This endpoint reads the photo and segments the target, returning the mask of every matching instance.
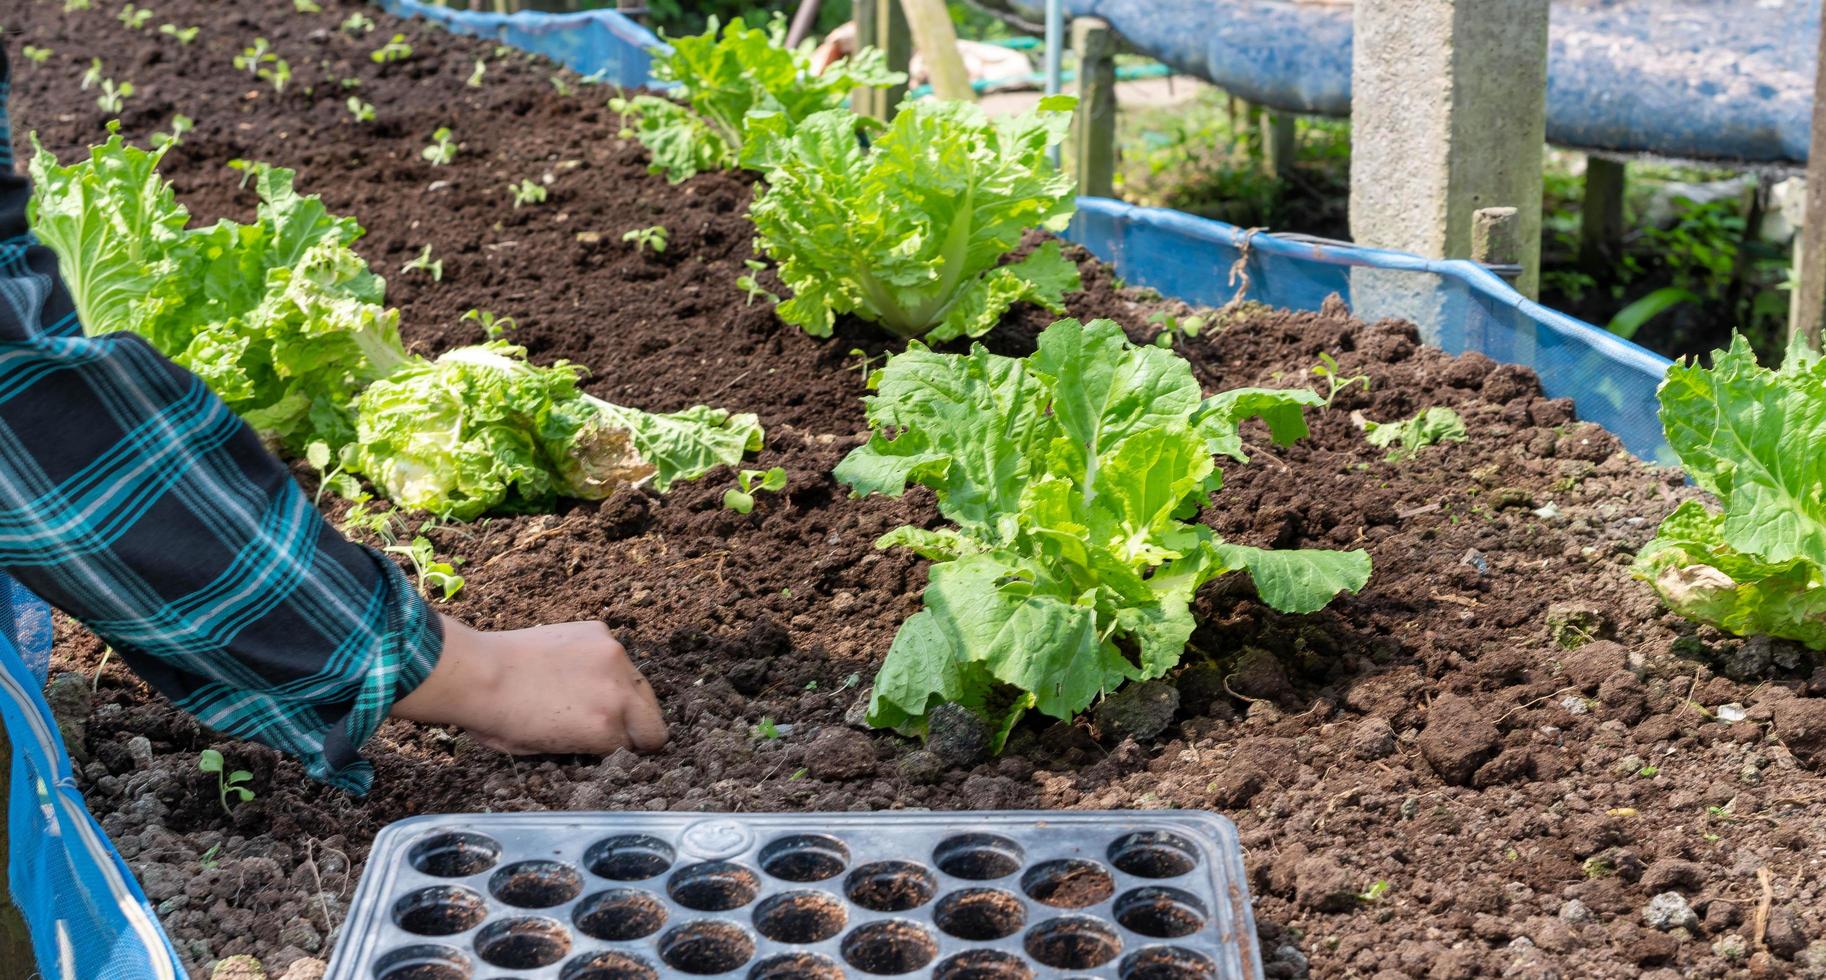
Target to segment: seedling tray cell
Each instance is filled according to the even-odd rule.
[[[326,980],[651,980],[696,977],[790,980],[885,977],[985,980],[1098,977],[1113,980],[1228,980],[1262,975],[1235,828],[1221,816],[1193,811],[1039,812],[895,812],[880,813],[717,814],[628,812],[435,815],[396,822],[378,835]]]

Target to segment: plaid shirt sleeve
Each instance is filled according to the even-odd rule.
[[[398,568],[384,557],[343,538],[327,524],[278,459],[201,381],[164,358],[138,336],[122,332],[84,336],[50,250],[36,244],[25,223],[30,182],[16,174],[6,108],[9,80],[4,49],[0,51],[0,568],[95,631],[148,682],[208,726],[230,735],[257,740],[301,759],[312,777],[360,794],[372,786],[372,767],[356,754],[394,704],[427,676],[442,650],[441,626]]]

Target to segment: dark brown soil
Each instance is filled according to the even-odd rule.
[[[673,490],[431,532],[440,550],[464,558],[468,585],[448,611],[486,629],[601,617],[628,643],[667,705],[674,743],[655,757],[508,759],[454,732],[389,723],[368,748],[380,777],[365,801],[310,783],[289,759],[206,732],[116,666],[103,667],[83,738],[82,787],[187,958],[201,973],[228,954],[256,954],[275,976],[326,956],[374,833],[390,820],[430,811],[1205,807],[1234,818],[1246,844],[1262,947],[1270,976],[1708,976],[1826,972],[1826,790],[1803,764],[1826,765],[1826,675],[1787,645],[1730,639],[1674,621],[1626,571],[1631,553],[1684,494],[1678,474],[1647,469],[1517,369],[1423,348],[1409,327],[1326,314],[1252,313],[1184,348],[1206,389],[1305,382],[1321,351],[1374,380],[1313,417],[1313,438],[1233,467],[1202,521],[1253,545],[1368,547],[1377,565],[1367,590],[1311,617],[1275,615],[1232,581],[1204,592],[1175,725],[1155,743],[1100,743],[1085,725],[1027,726],[1000,759],[945,772],[903,740],[846,724],[900,622],[918,607],[923,562],[870,544],[894,525],[937,521],[929,494],[853,501],[827,475],[864,428],[854,346],[879,354],[888,343],[854,323],[822,342],[785,327],[732,285],[750,254],[745,177],[708,174],[677,188],[649,175],[596,88],[559,95],[548,67],[339,1],[308,17],[279,1],[161,0],[157,18],[204,28],[193,45],[127,32],[105,7],[66,15],[52,2],[14,4],[3,21],[54,55],[42,65],[18,62],[13,119],[63,156],[102,136],[102,115],[77,84],[92,52],[139,89],[122,122],[140,140],[182,111],[198,124],[166,166],[201,221],[252,208],[225,160],[246,157],[298,168],[302,187],[370,228],[361,250],[391,282],[412,346],[430,353],[482,338],[459,314],[475,306],[514,316],[533,355],[588,364],[595,394],[660,411],[704,401],[761,414],[770,436],[757,465],[787,467],[791,485],[741,516],[720,507],[728,473]],[[1394,465],[1365,444],[1349,413],[1389,421],[1437,404],[1462,412],[1472,438]],[[1089,263],[1072,314],[1112,316],[1139,332],[1154,304]],[[253,774],[257,798],[225,817],[194,758],[212,745]],[[229,65],[254,36],[266,36],[297,76],[282,98]],[[57,643],[63,670],[96,672],[101,644],[67,621]],[[997,351],[1023,353],[1049,317],[1023,309],[987,340]],[[1036,937],[1049,959],[1096,959],[1103,943],[1091,934]],[[1693,921],[1666,932],[1644,921],[1651,896],[1683,895]],[[636,254],[620,234],[659,222],[672,232],[664,255]],[[431,167],[418,153],[447,124],[463,150],[449,167]],[[379,68],[366,55],[398,29],[415,48],[411,61]],[[721,957],[726,936],[676,936],[671,958]],[[506,185],[550,176],[548,202],[514,210]],[[379,120],[356,125],[339,78],[357,77]],[[445,265],[442,282],[398,270],[428,242]],[[334,25],[359,8],[383,26],[353,41]],[[490,64],[482,88],[464,86],[478,56]],[[765,716],[782,737],[755,736]]]

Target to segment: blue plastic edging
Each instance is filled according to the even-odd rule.
[[[651,78],[651,50],[665,47],[663,40],[646,28],[614,10],[602,9],[570,14],[558,14],[527,11],[503,14],[459,10],[414,0],[374,0],[384,10],[401,17],[419,17],[436,22],[457,33],[493,39],[531,53],[543,55],[593,80],[629,88],[660,85]]]

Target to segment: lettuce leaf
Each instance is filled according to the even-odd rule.
[[[750,116],[762,112],[792,125],[819,111],[840,108],[857,87],[885,87],[905,81],[905,74],[888,70],[884,53],[868,46],[812,75],[808,45],[796,50],[785,48],[786,20],[777,14],[766,27],[749,27],[740,16],[719,31],[714,17],[703,34],[667,39],[671,50],[655,56],[652,73],[658,81],[675,83],[682,103],[661,96],[643,95],[612,100],[611,108],[637,119],[631,133],[651,152],[651,173],[664,173],[673,184],[705,171],[733,168],[740,163]]]
[[[1366,583],[1371,565],[1364,551],[1277,551],[1230,545],[1205,526],[1184,519],[1216,482],[1215,452],[1242,453],[1237,428],[1248,418],[1268,418],[1277,443],[1303,435],[1300,407],[1323,401],[1311,391],[1258,389],[1203,398],[1187,362],[1166,348],[1133,346],[1114,322],[1061,320],[1040,335],[1036,352],[1025,360],[998,356],[976,344],[966,355],[937,354],[916,341],[877,372],[866,410],[874,435],[839,464],[834,475],[856,493],[898,496],[914,483],[932,489],[950,529],[899,528],[879,538],[877,547],[909,547],[933,561],[922,610],[902,625],[875,683],[871,722],[917,734],[930,708],[951,701],[981,712],[1005,735],[1012,716],[1030,709],[1065,720],[1126,681],[1162,676],[1178,663],[1195,624],[1189,607],[1199,586],[1230,571],[1248,571],[1264,601],[1283,611],[1309,612]]]
[[[815,336],[830,336],[836,315],[853,313],[903,337],[942,341],[987,333],[1011,305],[1024,300],[1063,313],[1063,294],[1080,286],[1078,270],[1050,241],[1016,263],[999,264],[1031,226],[1062,230],[1074,211],[1073,181],[1049,162],[1046,151],[1064,137],[1075,100],[1067,96],[1045,98],[1034,113],[992,120],[973,104],[930,100],[907,104],[866,150],[857,141],[859,118],[846,110],[816,113],[793,127],[777,115],[752,119],[744,158],[767,171],[767,182],[750,206],[759,248],[779,262],[779,275],[795,294],[777,307],[781,317]]]
[[[1659,391],[1660,413],[1669,442],[1695,483],[1718,498],[1719,511],[1687,501],[1663,522],[1656,535],[1638,554],[1634,574],[1650,583],[1675,613],[1742,635],[1763,634],[1795,640],[1815,649],[1826,649],[1826,461],[1818,449],[1826,443],[1826,362],[1793,350],[1780,370],[1761,368],[1746,339],[1737,335],[1728,350],[1715,353],[1711,368],[1679,363],[1671,367]]]
[[[578,389],[581,368],[563,361],[542,368],[526,361],[523,348],[498,342],[450,351],[434,361],[416,361],[369,387],[357,398],[357,438],[342,456],[349,470],[367,476],[397,504],[457,520],[469,520],[489,511],[547,510],[559,497],[601,499],[620,486],[650,481],[662,491],[675,480],[694,478],[719,465],[733,464],[761,445],[762,431],[755,418],[700,406],[665,416],[613,405]]]

